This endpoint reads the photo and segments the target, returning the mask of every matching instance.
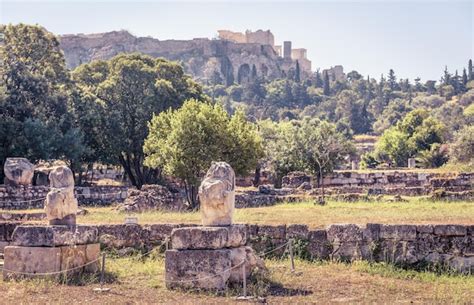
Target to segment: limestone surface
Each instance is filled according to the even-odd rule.
[[[245,259],[245,273],[247,278],[250,276],[251,272],[257,268],[264,270],[266,269],[264,262],[261,258],[257,256],[254,250],[250,247],[246,246],[231,249],[231,263],[232,267],[240,265]],[[232,268],[229,279],[229,282],[234,283],[241,283],[243,280],[243,275],[241,267]]]
[[[99,269],[100,244],[90,244],[88,245],[81,245],[72,247],[68,246],[54,247],[35,247],[9,246],[5,247],[3,276],[4,280],[24,278],[31,278],[46,277],[56,279],[61,275],[60,271],[64,271],[69,276],[86,272],[97,272]],[[83,268],[77,268],[83,266]]]
[[[223,290],[227,287],[227,282],[230,276],[231,260],[231,249],[220,249],[218,250],[170,250],[166,251],[165,266],[165,273],[166,285],[169,289],[178,288],[190,289]]]
[[[199,188],[200,209],[202,218],[202,224],[205,226],[212,226],[231,225],[233,216],[235,201],[235,174],[231,166],[225,162],[213,162]]]
[[[7,158],[4,164],[5,184],[14,186],[23,185],[31,185],[34,174],[34,165],[29,162],[26,158]]]
[[[243,246],[246,244],[247,239],[245,226],[241,225],[233,225],[226,227],[186,227],[173,229],[171,236],[171,244],[173,249],[181,250],[186,249],[212,249],[233,248]]]
[[[47,218],[52,225],[75,225],[75,218],[77,211],[78,203],[74,195],[74,179],[72,171],[66,166],[57,166],[49,173],[50,189],[45,202],[45,210]]]
[[[12,245],[34,247],[52,247],[72,245],[81,245],[94,243],[98,243],[98,229],[94,227],[84,226],[76,226],[72,227],[66,226],[18,226],[14,231],[12,235]]]

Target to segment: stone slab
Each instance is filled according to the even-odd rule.
[[[98,232],[97,228],[86,226],[77,226],[73,227],[63,226],[18,226],[14,231],[12,237],[12,245],[31,247],[52,247],[72,245],[80,245],[98,243]]]
[[[243,225],[231,225],[233,226],[211,227],[186,227],[173,229],[171,233],[171,245],[172,249],[180,250],[191,249],[201,250],[210,249],[234,248],[246,245],[247,237],[246,227]]]
[[[227,286],[227,282],[230,276],[231,260],[231,249],[221,249],[219,250],[167,250],[165,254],[165,278],[167,288],[172,289],[178,288],[187,289],[220,290],[224,290]]]
[[[60,273],[58,272],[70,270],[66,275],[70,276],[84,272],[93,273],[98,271],[100,264],[98,260],[100,255],[100,244],[90,244],[88,245],[53,247],[33,247],[11,246],[5,247],[3,276],[4,280],[26,278],[46,277],[56,279],[67,272]],[[78,267],[85,266],[82,268]]]

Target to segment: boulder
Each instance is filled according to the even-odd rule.
[[[7,158],[4,164],[4,169],[5,179],[4,184],[14,186],[23,185],[31,185],[34,173],[34,165],[29,162],[26,158]]]
[[[235,174],[230,165],[224,162],[213,162],[199,188],[200,209],[202,218],[202,224],[205,226],[212,226],[231,225],[233,216],[235,201]]]
[[[75,225],[76,221],[76,215],[78,207],[78,203],[74,194],[74,177],[72,171],[66,166],[57,166],[49,173],[50,189],[47,195],[44,208],[46,213],[46,217],[51,225]]]
[[[247,246],[240,247],[231,249],[231,266],[237,268],[233,268],[230,273],[229,280],[230,283],[242,283],[243,279],[242,267],[236,267],[244,262],[246,278],[250,277],[251,273],[258,268],[258,269],[262,270],[266,270],[264,262],[261,258],[257,256],[255,252],[252,248]]]

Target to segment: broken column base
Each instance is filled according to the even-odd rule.
[[[99,269],[100,246],[98,240],[98,229],[85,226],[29,226],[25,225],[16,227],[12,235],[12,242],[4,248],[4,263],[3,276],[4,280],[30,278],[40,278],[61,279],[65,276],[70,277],[85,273],[96,273]]]
[[[172,250],[167,250],[165,254],[165,274],[166,286],[170,289],[223,290],[233,284],[239,284],[243,282],[243,264],[245,268],[245,277],[249,277],[252,271],[258,268],[265,268],[263,261],[257,256],[251,247],[245,246],[247,239],[245,227],[236,225],[224,227],[195,227],[174,229],[171,234],[171,240]]]
[[[71,246],[45,247],[6,246],[4,252],[4,261],[3,280],[34,278],[46,278],[55,280],[59,279],[63,276],[71,277],[79,275],[83,273],[97,273],[99,269],[100,244],[92,244]]]

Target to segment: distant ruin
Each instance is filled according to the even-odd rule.
[[[239,33],[226,30],[219,30],[219,39],[197,38],[190,40],[160,40],[149,37],[137,37],[126,31],[115,31],[106,33],[67,35],[60,36],[60,43],[65,55],[67,68],[74,68],[82,64],[95,60],[105,60],[121,53],[139,52],[155,57],[161,57],[180,62],[183,66],[186,73],[190,74],[196,79],[204,83],[210,82],[217,71],[226,86],[235,83],[241,84],[251,81],[256,77],[263,77],[270,80],[287,76],[290,70],[296,70],[296,62],[299,63],[302,79],[311,74],[311,61],[307,59],[307,53],[305,48],[292,49],[291,41],[285,41],[283,47],[274,45],[274,36],[269,30],[265,31],[259,30],[255,32],[249,31]],[[257,75],[252,75],[255,70]]]

